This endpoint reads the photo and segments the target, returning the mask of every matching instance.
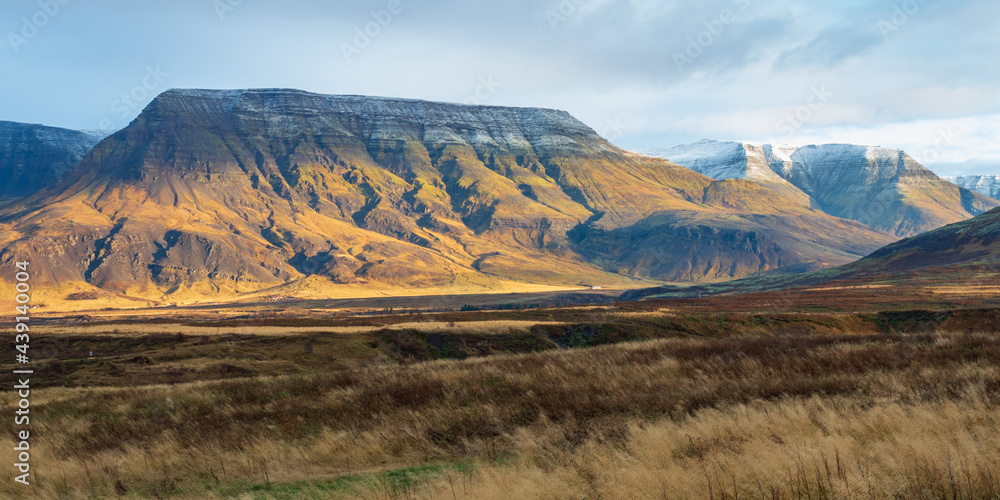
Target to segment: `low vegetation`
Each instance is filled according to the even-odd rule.
[[[255,374],[165,385],[82,383],[33,391],[34,459],[39,466],[33,493],[36,498],[152,497],[157,498],[848,498],[995,498],[1000,492],[1000,440],[995,432],[1000,418],[1000,339],[991,333],[956,333],[945,328],[956,320],[935,316],[915,333],[906,321],[882,322],[876,314],[868,323],[882,329],[866,333],[819,331],[726,335],[722,328],[700,335],[673,333],[660,339],[575,349],[530,332],[508,338],[535,338],[540,345],[521,346],[519,354],[503,353],[504,344],[491,344],[486,357],[446,356],[425,337],[411,334],[409,349],[385,332],[365,340],[353,362],[332,368],[301,363],[289,375]],[[172,346],[179,359],[196,352],[202,340],[186,339]],[[298,343],[303,358],[331,348],[315,340],[310,354]],[[0,487],[0,496],[21,495],[10,484]],[[251,356],[268,356],[266,342]],[[281,341],[268,338],[280,357]]]

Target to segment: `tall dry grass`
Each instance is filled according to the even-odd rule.
[[[1000,339],[991,334],[948,334],[916,336],[787,336],[763,338],[674,339],[587,349],[358,369],[336,373],[122,389],[45,389],[35,394],[33,456],[38,468],[34,498],[174,497],[203,498],[222,495],[235,484],[270,484],[371,472],[420,464],[474,461],[479,472],[458,482],[447,476],[416,490],[372,489],[351,494],[383,498],[394,495],[452,498],[748,498],[761,496],[783,498],[991,498],[998,483],[997,392],[1000,387]],[[0,482],[0,497],[25,498],[23,491]],[[0,422],[0,428],[11,435],[10,422]]]
[[[805,498],[882,499],[893,498],[988,499],[1000,497],[1000,411],[977,394],[954,401],[912,404],[894,403],[870,406],[839,398],[756,402],[724,409],[706,409],[683,421],[632,422],[625,442],[617,443],[593,439],[574,449],[551,446],[531,433],[519,433],[516,440],[517,464],[481,466],[471,482],[459,482],[444,476],[421,490],[413,497],[475,499],[546,498],[669,499]],[[378,498],[374,492],[366,498]]]

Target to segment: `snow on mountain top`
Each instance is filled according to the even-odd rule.
[[[171,89],[157,96],[150,106],[157,108],[182,109],[191,112],[215,114],[221,111],[230,114],[244,115],[258,113],[296,115],[320,120],[335,115],[353,115],[365,117],[378,122],[382,128],[391,127],[393,123],[423,124],[430,128],[439,125],[450,130],[454,124],[466,129],[484,130],[501,128],[507,130],[539,135],[549,134],[553,131],[567,132],[597,138],[597,133],[566,111],[544,108],[495,106],[449,103],[403,98],[380,97],[357,95],[327,95],[292,89],[257,89],[235,90]]]
[[[821,185],[844,183],[849,184],[860,182],[864,184],[904,176],[905,182],[912,186],[921,185],[932,182],[927,175],[908,175],[903,172],[923,170],[908,159],[903,151],[887,147],[846,144],[835,144],[795,146],[748,142],[703,140],[696,143],[649,151],[653,155],[662,157],[715,179],[746,179],[780,184],[784,181],[793,183],[805,192],[813,192]]]
[[[731,178],[744,178],[748,175],[745,169],[747,161],[747,153],[742,144],[738,142],[727,142],[704,140],[697,143],[649,151],[649,155],[666,158],[675,163],[716,179]]]
[[[569,116],[568,112],[561,110],[537,107],[522,107],[472,104],[436,101],[408,98],[373,96],[353,94],[322,94],[297,89],[283,88],[263,88],[216,90],[210,89],[190,89],[172,88],[163,93],[158,97],[182,97],[205,98],[216,100],[226,100],[233,102],[253,96],[267,97],[274,99],[297,98],[307,100],[325,101],[331,105],[366,105],[379,108],[398,106],[418,107],[439,107],[506,110],[514,112],[539,112]]]
[[[769,144],[748,142],[703,140],[696,143],[665,149],[649,150],[646,154],[667,158],[673,162],[691,169],[715,179],[743,178],[764,181],[781,182],[780,177],[774,172],[787,170],[786,163],[792,162],[789,153],[795,148],[773,146]]]
[[[810,164],[814,159],[823,158],[825,163],[840,158],[863,158],[871,164],[881,164],[898,160],[903,153],[901,150],[876,146],[845,144],[831,144],[798,146],[742,141],[725,141],[703,140],[695,143],[671,147],[646,150],[644,154],[666,158],[676,163],[698,171],[709,170],[722,174],[728,169],[730,176],[745,177],[745,173],[737,176],[737,172],[731,168],[721,170],[717,167],[722,164],[731,166],[735,162],[751,159],[762,161],[776,168],[791,162]]]
[[[957,185],[983,195],[996,199],[1000,196],[1000,175],[967,175],[965,176],[959,176],[945,177],[944,179]]]
[[[104,129],[88,129],[86,130],[80,130],[80,132],[89,136],[95,139],[99,142],[113,134],[116,130]]]
[[[715,158],[725,157],[742,156],[744,152],[742,144],[738,142],[726,142],[718,141],[704,140],[696,143],[677,146],[670,148],[661,148],[647,151],[646,154],[653,156],[665,157],[676,163],[681,164],[685,161],[698,161]]]
[[[80,131],[42,125],[3,121],[0,121],[0,142],[11,142],[36,141],[49,147],[65,150],[71,154],[81,156],[87,152],[95,145],[110,134],[110,132]]]
[[[1000,175],[990,174],[988,175],[971,175],[955,176],[951,176],[943,177],[947,180],[952,181],[970,182],[991,181],[1000,181]]]
[[[794,146],[778,146],[767,144],[762,147],[771,157],[782,162],[792,162],[791,154],[793,154],[798,148]]]

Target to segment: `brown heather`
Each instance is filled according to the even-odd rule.
[[[37,465],[34,498],[172,497],[329,498],[997,498],[1000,493],[1000,446],[997,391],[1000,387],[1000,339],[991,334],[938,333],[925,335],[794,335],[748,338],[678,338],[583,349],[352,369],[333,373],[242,379],[135,388],[49,388],[33,392],[33,459]],[[0,497],[23,497],[23,492],[4,482]],[[423,475],[399,469],[441,464]],[[10,437],[11,421],[2,424]]]

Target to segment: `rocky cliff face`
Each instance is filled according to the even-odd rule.
[[[26,197],[51,184],[68,171],[78,162],[103,138],[103,134],[95,132],[83,132],[46,126],[0,121],[0,175],[4,180],[0,187],[0,201]]]
[[[998,202],[966,188],[956,186],[932,173],[902,151],[888,148],[833,144],[817,146],[793,147],[733,142],[704,141],[699,143],[651,152],[716,179],[744,178],[758,181],[831,215],[861,222],[872,228],[901,237],[910,236],[973,217],[998,206]]]
[[[971,175],[969,176],[945,177],[945,179],[961,187],[988,197],[995,199],[1000,199],[1000,175]]]
[[[849,262],[893,240],[888,236],[814,210],[764,186],[750,182],[716,181],[667,161],[622,151],[565,112],[544,109],[474,106],[355,96],[326,96],[291,90],[206,91],[173,89],[156,98],[131,125],[102,141],[61,183],[0,212],[0,262],[22,255],[36,256],[43,268],[38,280],[53,286],[82,283],[123,294],[162,300],[177,293],[220,295],[302,283],[327,286],[376,283],[391,286],[438,286],[488,278],[554,284],[598,283],[622,279],[621,274],[669,280],[715,280]]]

